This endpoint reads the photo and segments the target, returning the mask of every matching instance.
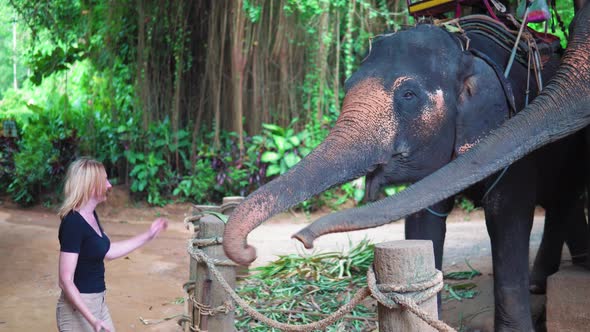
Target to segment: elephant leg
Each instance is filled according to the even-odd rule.
[[[589,244],[590,231],[588,227],[587,218],[585,213],[586,197],[582,197],[579,208],[576,211],[576,216],[571,221],[566,232],[566,236],[565,240],[571,255],[573,265],[585,265],[588,261],[588,251],[590,247]]]
[[[487,229],[491,240],[493,267],[495,312],[494,323],[496,331],[533,331],[529,293],[529,273],[528,269],[529,239],[534,213],[535,186],[533,181],[519,182],[508,172],[497,188],[492,191],[485,201],[484,205]],[[517,184],[508,188],[507,183]],[[521,171],[519,176],[526,177]]]
[[[590,269],[590,171],[586,171],[585,177],[586,183],[586,212],[588,213],[587,218],[588,223],[587,226],[587,247],[585,264],[586,268]],[[584,130],[586,141],[586,151],[585,156],[586,170],[590,169],[590,126],[587,126]]]
[[[433,246],[435,259],[435,265],[438,270],[442,270],[443,251],[446,229],[446,217],[436,215],[430,212],[425,209],[409,216],[405,220],[405,235],[406,239],[421,240],[430,240],[433,242]],[[444,214],[450,212],[453,207],[453,199],[448,199],[432,206],[429,208],[433,211]]]
[[[530,280],[530,292],[536,294],[544,294],[546,290],[546,282],[548,276],[558,271],[561,261],[562,250],[564,241],[567,241],[569,247],[573,258],[580,259],[579,257],[585,258],[587,247],[587,233],[588,233],[584,211],[584,200],[581,198],[566,202],[560,202],[546,208],[546,213],[544,230],[542,240],[533,265]]]
[[[422,210],[405,218],[405,238],[416,240],[431,240],[433,244],[436,270],[442,270],[443,251],[446,231],[446,213],[452,211],[454,199],[452,198],[440,202],[430,207],[430,210],[435,212],[435,214],[426,210]],[[437,294],[438,311],[439,319],[441,314],[441,293]]]

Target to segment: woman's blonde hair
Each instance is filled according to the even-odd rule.
[[[95,160],[88,157],[81,157],[72,163],[67,170],[65,186],[64,187],[64,201],[58,213],[60,218],[65,217],[70,211],[78,208],[88,202],[93,195],[103,195],[107,189],[106,186],[106,172],[103,164]]]

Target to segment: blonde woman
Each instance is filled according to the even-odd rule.
[[[64,191],[65,197],[63,204],[59,211],[61,222],[59,230],[60,251],[59,260],[59,284],[62,292],[57,304],[56,316],[59,331],[104,331],[111,332],[115,331],[105,300],[104,259],[111,260],[124,256],[153,239],[167,227],[167,219],[157,218],[147,231],[129,239],[111,243],[102,228],[95,210],[96,206],[106,200],[110,185],[103,165],[95,160],[84,157],[72,163],[67,172]]]

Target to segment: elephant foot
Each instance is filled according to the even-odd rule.
[[[532,283],[532,281],[529,287],[530,294],[541,295],[546,293],[546,282],[544,283]]]
[[[317,236],[306,227],[298,232],[291,237],[295,239],[296,239],[302,243],[306,249],[312,249],[313,247],[313,242]]]
[[[590,266],[590,262],[588,262],[586,253],[582,254],[576,255],[572,255],[572,264],[578,266],[586,266],[587,268]]]
[[[546,293],[547,279],[550,274],[546,274],[537,273],[533,272],[530,278],[529,291],[532,295],[533,294],[541,295]]]

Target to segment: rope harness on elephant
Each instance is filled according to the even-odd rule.
[[[434,328],[439,331],[455,331],[452,327],[433,317],[419,307],[421,303],[435,296],[443,288],[443,279],[442,272],[438,271],[429,279],[410,285],[383,285],[377,284],[373,268],[369,268],[367,272],[367,285],[356,292],[349,302],[345,304],[326,318],[309,324],[295,325],[282,323],[267,317],[260,313],[237,294],[217,269],[216,265],[225,264],[227,260],[219,260],[209,257],[199,248],[195,246],[195,240],[188,240],[187,250],[191,257],[198,262],[206,264],[211,274],[233,301],[247,313],[255,319],[271,327],[286,331],[305,331],[322,330],[348,314],[367,297],[371,296],[388,308],[398,308],[409,311]],[[203,305],[191,297],[190,299],[201,315],[213,315],[226,312],[233,309],[233,304],[226,301],[222,306],[215,308]],[[199,240],[198,245],[220,245],[221,238]],[[197,326],[190,326],[191,331],[201,331]],[[182,324],[187,323],[187,319],[183,319]]]
[[[504,24],[495,19],[482,15],[471,15],[442,23],[441,26],[458,37],[461,42],[461,46],[464,51],[470,51],[470,40],[469,35],[482,35],[493,41],[500,47],[510,52],[510,57],[503,74],[499,74],[497,65],[481,52],[471,50],[472,54],[487,62],[496,72],[499,81],[502,85],[509,107],[509,118],[517,113],[512,90],[507,80],[511,71],[514,59],[527,69],[525,97],[525,106],[529,104],[530,94],[530,78],[532,69],[537,85],[537,93],[543,89],[543,83],[541,75],[543,54],[546,58],[557,52],[557,47],[552,43],[545,42],[538,44],[532,31],[526,28],[526,24],[521,24],[511,15],[506,15],[507,20],[517,27],[518,31],[511,30]],[[482,197],[482,201],[486,199],[491,191],[495,188],[510,167],[506,166],[499,174],[494,181],[487,189]],[[528,8],[524,18],[525,22]]]
[[[505,66],[504,77],[507,78],[512,68],[512,61],[518,62],[529,71],[532,69],[535,75],[539,92],[543,86],[541,74],[543,63],[542,59],[546,59],[557,51],[558,47],[553,43],[544,42],[538,43],[533,32],[527,29],[525,25],[521,25],[513,16],[507,14],[506,19],[519,30],[513,30],[503,23],[484,15],[471,15],[437,24],[447,30],[455,34],[462,42],[462,49],[467,50],[471,49],[470,40],[470,36],[480,35],[485,37],[493,42],[498,46],[511,54],[511,60]]]

